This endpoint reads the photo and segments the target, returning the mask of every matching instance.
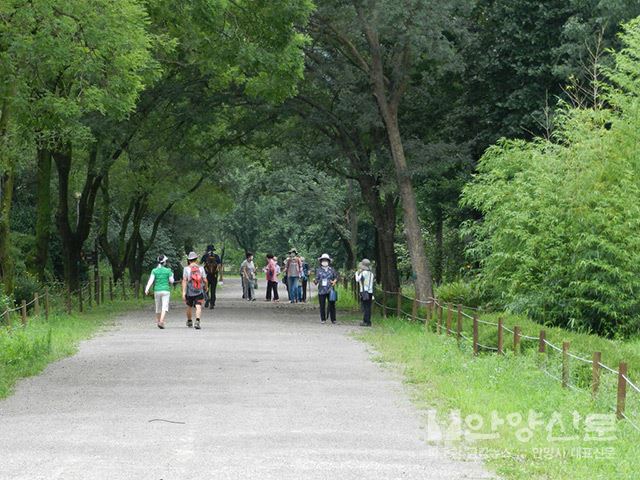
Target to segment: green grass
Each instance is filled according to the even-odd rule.
[[[496,428],[499,438],[463,444],[467,450],[482,449],[488,454],[487,463],[506,479],[635,479],[638,474],[637,460],[640,456],[640,434],[626,421],[616,422],[615,439],[604,442],[588,442],[581,439],[585,435],[584,418],[590,414],[610,413],[615,400],[615,385],[604,379],[601,393],[594,401],[587,390],[564,389],[540,369],[542,357],[532,349],[525,348],[520,356],[508,351],[504,357],[486,353],[474,358],[469,344],[459,346],[453,338],[435,334],[420,324],[394,318],[384,320],[376,318],[373,329],[361,333],[357,336],[373,346],[378,353],[378,360],[401,365],[407,382],[411,384],[415,402],[422,408],[436,409],[441,421],[448,425],[447,415],[451,409],[459,409],[463,418],[471,414],[480,414],[485,422],[481,432],[492,433],[489,424],[492,410],[502,419],[511,414],[527,417],[531,410],[541,414],[544,425],[533,429],[533,436],[529,442],[519,441],[515,434],[518,429],[505,424]],[[617,355],[613,350],[621,345],[611,344],[607,340],[554,331],[551,336],[560,338],[565,335],[585,347],[599,347],[613,358]],[[554,412],[558,413],[567,429],[565,435],[579,434],[579,439],[562,442],[547,438],[546,428]],[[580,447],[600,448],[598,452],[580,456],[574,450]],[[628,411],[638,407],[638,395],[630,393],[628,399]],[[575,411],[582,419],[576,427],[572,425],[572,416]],[[637,353],[634,344],[626,345],[625,354]],[[566,458],[558,456],[565,451]]]
[[[115,315],[141,306],[149,300],[128,299],[105,303],[81,314],[77,313],[70,314],[52,313],[47,321],[43,315],[39,317],[30,317],[26,327],[21,326],[18,318],[14,318],[13,327],[0,327],[0,399],[10,395],[17,380],[38,374],[50,363],[64,357],[74,354],[80,341],[92,337],[101,327],[110,325]]]

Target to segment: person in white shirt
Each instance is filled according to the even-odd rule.
[[[371,327],[371,314],[373,299],[375,276],[371,269],[371,262],[367,259],[363,259],[360,263],[357,271],[355,275],[355,279],[359,286],[359,294],[363,312],[363,320],[360,326]]]

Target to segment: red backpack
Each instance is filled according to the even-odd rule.
[[[193,291],[201,291],[203,288],[203,281],[201,273],[200,267],[196,265],[191,266],[190,273],[190,278],[191,286]]]

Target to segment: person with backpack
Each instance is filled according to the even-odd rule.
[[[173,271],[166,266],[168,259],[165,255],[160,255],[157,259],[158,265],[152,271],[145,289],[145,295],[149,295],[152,284],[154,288],[156,320],[158,328],[165,329],[165,316],[169,309],[170,291],[170,287],[174,282]]]
[[[338,281],[338,274],[331,265],[332,259],[328,254],[324,253],[318,259],[320,266],[316,269],[314,282],[317,286],[317,290],[320,308],[321,323],[325,324],[328,315],[334,325],[336,322],[336,312],[337,292],[335,288]]]
[[[302,263],[296,249],[291,249],[288,253],[289,256],[286,261],[284,270],[287,280],[289,299],[290,303],[298,303],[298,291],[299,281],[302,274]]]
[[[215,253],[215,249],[213,245],[208,245],[206,252],[201,259],[201,263],[203,264],[207,279],[208,289],[208,298],[205,303],[205,308],[215,309],[216,293],[219,273],[222,271],[222,264],[220,256]]]
[[[372,308],[375,277],[374,273],[371,270],[371,262],[367,259],[363,259],[360,263],[357,271],[355,275],[355,279],[359,287],[359,296],[363,313],[363,320],[360,326],[371,327],[371,312]]]
[[[201,329],[200,321],[207,285],[206,273],[203,267],[198,264],[198,255],[193,251],[188,254],[188,260],[189,264],[184,268],[182,283],[182,297],[187,306],[186,311],[187,321],[186,323],[187,327],[193,327],[196,329]],[[192,321],[192,308],[195,308],[196,314],[195,325]]]

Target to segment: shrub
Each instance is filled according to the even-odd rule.
[[[22,271],[17,274],[15,278],[14,295],[15,302],[18,306],[24,299],[27,303],[34,299],[35,293],[39,291],[39,285],[34,276],[26,272]]]
[[[495,292],[496,300],[511,311],[525,313],[538,320],[562,326],[610,335],[638,332],[640,311],[640,206],[637,200],[640,195],[640,157],[637,146],[640,139],[640,82],[636,79],[640,66],[640,20],[635,20],[625,27],[624,49],[614,55],[616,66],[607,76],[620,88],[609,90],[606,100],[613,108],[609,110],[564,109],[559,113],[555,138],[530,141],[503,141],[488,150],[480,161],[476,178],[463,192],[463,203],[482,211],[484,219],[469,226],[468,231],[475,239],[467,253],[482,266],[480,280],[483,290]]]
[[[476,307],[482,303],[482,297],[481,293],[476,285],[459,280],[444,284],[436,288],[436,297],[441,300],[447,303],[460,304],[465,306]]]

